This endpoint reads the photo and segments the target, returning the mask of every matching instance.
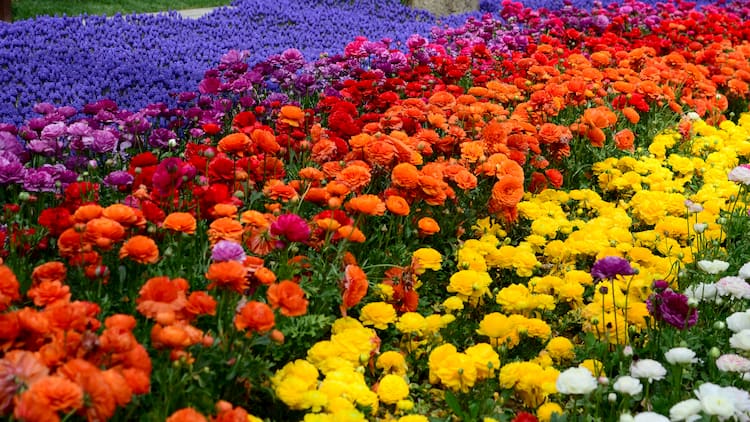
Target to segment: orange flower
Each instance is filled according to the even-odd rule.
[[[241,214],[240,219],[241,223],[247,225],[249,229],[256,230],[267,229],[271,223],[268,219],[264,214],[254,210],[247,210]]]
[[[95,244],[99,247],[105,250],[109,250],[113,245],[115,243],[123,239],[126,233],[124,227],[116,221],[103,217],[90,219],[86,224],[86,228],[84,234],[84,239],[87,241]]]
[[[141,211],[123,204],[113,204],[104,209],[102,213],[102,216],[118,222],[119,223],[124,226],[131,227],[136,226],[140,227],[145,226],[146,221]]]
[[[200,315],[215,315],[217,303],[216,300],[205,291],[191,292],[184,310],[186,314],[187,319],[191,320]]]
[[[35,286],[28,290],[27,296],[32,299],[35,305],[40,307],[49,305],[61,301],[68,302],[71,296],[70,287],[57,280],[53,281],[45,280],[40,283],[35,283]]]
[[[341,170],[336,177],[336,181],[340,182],[346,186],[352,191],[359,191],[370,183],[371,179],[371,173],[369,168],[365,165],[355,165],[351,164]]]
[[[139,292],[139,296],[136,300],[136,310],[146,317],[154,319],[158,322],[164,324],[172,324],[177,317],[177,313],[182,311],[187,303],[186,293],[189,287],[187,281],[181,278],[171,280],[167,277],[155,277],[148,280],[141,288]]]
[[[524,194],[523,185],[523,179],[510,176],[503,176],[493,185],[491,201],[504,208],[510,208],[515,207],[522,198]]]
[[[62,262],[56,261],[52,261],[36,266],[32,272],[32,284],[38,284],[44,281],[64,281],[66,277],[66,267]]]
[[[640,115],[638,113],[634,108],[630,107],[626,107],[621,110],[623,114],[629,122],[633,124],[637,124],[638,123],[640,119]]]
[[[263,193],[269,198],[275,200],[280,200],[283,202],[294,201],[298,199],[299,195],[297,191],[290,185],[286,185],[282,182],[278,180],[269,181],[263,189]]]
[[[366,239],[365,235],[357,228],[350,225],[346,225],[339,228],[336,232],[334,239],[337,240],[342,238],[346,239],[350,242],[359,243],[363,243]]]
[[[5,311],[9,307],[12,302],[20,299],[20,295],[19,291],[20,285],[15,275],[11,269],[4,265],[0,265],[0,312]]]
[[[274,309],[281,307],[281,314],[287,316],[297,316],[304,315],[307,311],[308,301],[305,297],[305,293],[298,284],[292,281],[286,280],[276,284],[273,284],[268,288],[267,297],[270,304]]]
[[[304,120],[304,113],[300,108],[296,106],[288,105],[281,107],[279,114],[279,120],[293,127],[299,127]]]
[[[71,257],[79,253],[91,251],[91,245],[84,241],[83,236],[83,232],[74,228],[68,228],[58,237],[57,244],[61,257]]]
[[[250,138],[244,133],[240,132],[238,133],[234,133],[227,135],[221,139],[218,143],[218,151],[221,152],[233,154],[239,154],[244,153],[246,149],[250,144]]]
[[[372,216],[377,215],[379,216],[384,214],[386,207],[381,199],[374,195],[367,194],[358,196],[348,201],[345,206],[348,211],[355,213],[359,213]]]
[[[87,204],[79,207],[75,212],[73,216],[75,222],[85,223],[92,219],[101,217],[103,213],[103,208],[96,204]]]
[[[469,190],[473,189],[477,187],[478,181],[477,177],[466,169],[463,169],[450,178],[456,183],[459,188],[465,190]]]
[[[376,139],[370,142],[365,146],[364,151],[366,160],[371,163],[378,166],[387,168],[390,167],[393,162],[397,157],[397,150],[393,143],[381,137],[380,139]]]
[[[151,264],[156,263],[159,259],[159,250],[154,240],[148,237],[140,235],[136,235],[126,241],[121,248],[119,254],[120,259],[127,257],[136,262],[144,264]]]
[[[207,418],[196,410],[192,408],[188,407],[179,410],[175,412],[167,418],[165,422],[208,422]]]
[[[35,404],[42,407],[46,407],[54,412],[60,411],[67,412],[79,409],[83,406],[83,390],[81,386],[70,380],[60,376],[47,376],[32,384],[27,391],[22,394],[21,400],[36,399],[38,400]]]
[[[358,304],[367,293],[369,286],[367,277],[363,270],[358,265],[348,265],[345,267],[344,274],[342,300],[342,313],[346,315],[346,309],[350,308]]]
[[[189,234],[194,234],[197,227],[197,222],[194,216],[189,213],[181,212],[173,212],[166,216],[166,217],[162,223],[162,227],[169,230]]]
[[[239,221],[225,217],[217,219],[210,224],[208,234],[211,246],[215,245],[220,240],[230,240],[236,243],[241,243],[243,231],[242,226]]]
[[[281,147],[278,143],[274,134],[269,130],[257,129],[252,131],[251,136],[252,141],[258,148],[262,152],[269,154],[275,154],[280,151]]]
[[[59,368],[58,372],[77,384],[81,386],[86,397],[84,404],[84,408],[79,411],[89,420],[108,420],[113,416],[117,405],[113,393],[104,379],[102,372],[98,367],[83,359],[72,359]]]
[[[203,338],[203,332],[199,329],[185,322],[179,321],[171,325],[163,326],[160,324],[156,324],[152,327],[151,334],[151,341],[153,346],[158,349],[166,348],[175,349],[182,349],[200,343]]]
[[[419,183],[419,170],[414,165],[407,163],[400,163],[394,167],[391,173],[391,179],[393,184],[397,187],[407,189],[413,189],[417,187]]]
[[[298,175],[299,179],[315,182],[320,182],[325,178],[325,174],[320,170],[313,167],[306,167],[299,170]]]
[[[582,122],[593,127],[600,128],[600,129],[609,127],[613,125],[617,122],[617,115],[604,105],[599,107],[586,109],[582,118]]]
[[[12,399],[15,394],[28,388],[29,385],[47,376],[49,372],[48,368],[40,362],[35,353],[29,351],[16,349],[7,352],[0,362],[0,388],[2,388],[3,394],[2,401],[0,401],[0,413],[7,414],[13,404]]]
[[[225,217],[235,219],[237,215],[238,210],[236,205],[231,204],[216,204],[211,210],[211,214],[213,218],[218,218]]]
[[[262,284],[266,285],[270,285],[276,281],[276,276],[273,271],[263,266],[255,270],[253,274],[256,279]]]
[[[391,195],[387,197],[385,203],[386,207],[389,211],[395,215],[402,216],[407,216],[410,212],[410,207],[407,201],[403,197],[396,195]]]
[[[204,276],[211,282],[207,287],[208,290],[215,288],[224,288],[243,294],[249,285],[247,278],[247,270],[239,261],[226,261],[224,262],[215,262],[209,265],[208,271]]]
[[[429,217],[423,217],[418,220],[418,231],[421,236],[429,236],[437,233],[441,230],[436,220]]]
[[[118,406],[124,406],[128,404],[132,397],[132,391],[128,385],[126,379],[119,370],[109,369],[102,372],[102,378],[112,392]]]
[[[235,316],[234,322],[235,326],[238,330],[244,330],[248,329],[251,333],[253,332],[264,333],[273,328],[275,324],[275,319],[273,311],[267,304],[255,301],[250,301],[245,304]]]
[[[624,129],[614,134],[614,141],[617,148],[621,150],[634,151],[634,140],[635,134],[629,129]]]

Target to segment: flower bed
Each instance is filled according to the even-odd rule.
[[[289,49],[258,62],[241,50],[229,50],[192,90],[179,93],[174,104],[154,103],[136,111],[122,110],[115,101],[97,100],[78,108],[37,104],[38,117],[0,127],[0,199],[3,203],[0,287],[2,413],[21,420],[56,420],[67,415],[94,420],[516,420],[747,420],[750,416],[750,275],[747,237],[750,136],[747,5],[631,4],[602,8],[543,10],[505,1],[499,13],[405,39],[402,49],[362,37],[350,39],[339,53],[310,60],[302,50]]]

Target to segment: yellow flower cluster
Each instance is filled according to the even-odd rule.
[[[535,408],[544,402],[550,394],[556,393],[556,387],[555,385],[559,372],[555,367],[541,365],[535,362],[521,361],[508,363],[501,368],[499,374],[499,380],[501,388],[513,389],[517,395],[524,403],[528,407]]]
[[[478,334],[489,337],[492,345],[497,347],[502,346],[511,349],[519,344],[522,334],[526,336],[543,340],[547,340],[551,334],[551,329],[546,322],[538,318],[528,318],[522,315],[514,314],[507,316],[497,312],[486,314],[479,324],[479,328],[476,330]]]
[[[428,362],[430,384],[440,384],[454,391],[468,392],[470,388],[474,386],[477,381],[487,379],[494,376],[496,371],[500,366],[499,356],[492,346],[486,343],[480,343],[470,347],[463,352],[459,352],[454,345],[448,343],[438,346],[430,353]]]

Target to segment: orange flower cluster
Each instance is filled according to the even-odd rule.
[[[216,416],[208,418],[196,410],[190,407],[181,409],[176,411],[166,419],[166,422],[247,422],[253,420],[246,410],[241,407],[235,407],[230,403],[222,400],[216,403]]]
[[[145,348],[138,343],[132,331],[137,322],[131,315],[115,314],[105,319],[103,331],[97,335],[102,323],[97,319],[100,309],[96,303],[77,301],[71,302],[69,288],[64,282],[67,270],[61,262],[50,262],[35,268],[32,274],[32,286],[27,295],[40,308],[28,307],[9,311],[5,305],[20,298],[15,276],[7,266],[0,266],[0,304],[3,312],[0,316],[0,347],[4,352],[0,365],[0,414],[27,421],[58,421],[62,415],[76,413],[90,421],[106,420],[113,416],[118,406],[124,406],[131,402],[133,394],[145,394],[150,390],[151,361]]]
[[[193,291],[188,296],[189,286],[187,280],[181,278],[173,279],[166,277],[155,277],[150,279],[141,287],[136,303],[136,308],[142,315],[157,322],[152,328],[151,335],[152,344],[158,349],[170,349],[173,361],[182,357],[190,359],[189,354],[184,350],[188,347],[197,344],[203,344],[209,346],[213,343],[213,338],[191,324],[200,315],[216,315],[216,300],[205,291]]]

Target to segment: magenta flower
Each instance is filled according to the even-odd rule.
[[[647,307],[651,315],[658,321],[663,321],[679,329],[684,329],[692,326],[696,324],[698,317],[698,312],[696,308],[689,306],[687,296],[676,292],[670,289],[667,289],[661,292],[652,294],[646,302]]]
[[[606,279],[610,280],[615,278],[618,275],[632,275],[636,274],[636,270],[632,267],[626,259],[614,256],[607,256],[597,261],[593,266],[591,270],[591,274],[595,279],[602,280]]]
[[[305,242],[309,237],[311,232],[309,227],[304,219],[298,215],[289,213],[281,215],[270,227],[270,233],[275,236],[283,237],[290,242]]]

